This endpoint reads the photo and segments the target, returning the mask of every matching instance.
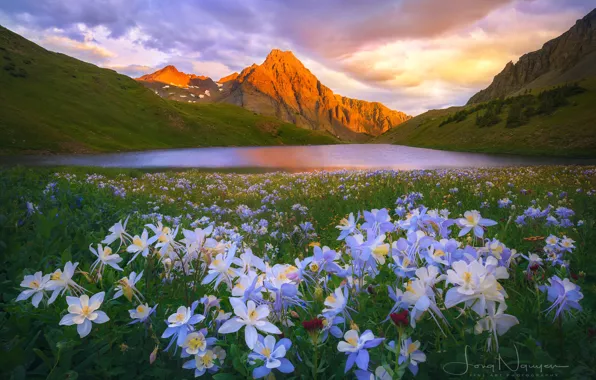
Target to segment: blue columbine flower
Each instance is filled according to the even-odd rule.
[[[253,352],[248,355],[250,365],[257,363],[258,360],[263,361],[263,365],[258,367],[253,370],[252,376],[256,379],[264,377],[270,374],[273,369],[276,369],[282,373],[286,374],[294,371],[294,367],[290,361],[284,357],[292,345],[292,342],[286,338],[281,339],[276,343],[275,337],[269,335],[264,338],[260,334],[255,345]]]
[[[340,341],[337,347],[338,351],[346,353],[348,357],[345,368],[344,373],[347,373],[353,366],[356,362],[357,367],[362,370],[368,370],[369,356],[368,349],[378,346],[385,338],[375,338],[373,333],[369,330],[367,330],[359,336],[357,330],[350,330],[345,333],[344,337],[345,341]]]

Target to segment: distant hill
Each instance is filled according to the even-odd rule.
[[[451,150],[534,155],[596,157],[596,76],[578,82],[578,88],[574,85],[528,91],[524,94],[502,100],[493,100],[489,102],[440,110],[432,110],[418,116],[374,139],[372,143],[386,143]]]
[[[51,52],[0,26],[0,141],[0,154],[20,153],[95,152],[152,149],[178,147],[301,144],[321,144],[336,143],[337,139],[327,133],[305,130],[271,117],[265,117],[232,105],[194,105],[171,102],[163,99],[131,78],[58,53]],[[205,79],[191,76],[189,84],[200,83]],[[183,77],[176,75],[177,80]]]
[[[514,95],[529,89],[543,88],[579,80],[596,75],[596,8],[582,19],[577,21],[575,25],[562,35],[548,42],[539,50],[523,55],[517,63],[509,62],[501,73],[496,76],[490,86],[471,97],[468,104],[476,104],[507,96]]]
[[[377,102],[369,102],[345,97],[335,94],[318,80],[291,52],[273,49],[261,65],[254,64],[244,69],[240,74],[234,73],[217,81],[220,87],[217,92],[203,84],[197,88],[187,88],[186,84],[177,87],[184,87],[183,91],[168,87],[159,89],[151,86],[159,95],[169,99],[194,103],[230,103],[261,114],[273,116],[307,129],[326,131],[342,139],[350,141],[365,141],[399,125],[411,117],[402,112],[393,110]],[[147,77],[159,76],[161,71],[138,78],[142,83],[148,85]],[[174,83],[162,79],[162,83]],[[205,89],[209,90],[209,94],[204,93]]]

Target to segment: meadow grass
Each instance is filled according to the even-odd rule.
[[[165,321],[176,309],[211,293],[221,298],[221,309],[232,312],[224,283],[215,291],[212,284],[201,284],[189,273],[168,272],[156,253],[125,266],[131,255],[118,250],[118,240],[110,246],[124,257],[122,274],[107,266],[100,279],[90,267],[95,258],[88,248],[101,242],[115,223],[130,216],[126,229],[132,235],[140,235],[146,223],[161,223],[186,229],[217,227],[211,237],[220,242],[233,241],[273,265],[311,257],[316,246],[327,246],[345,256],[354,246],[338,240],[340,221],[351,213],[387,208],[392,222],[406,219],[396,207],[411,215],[421,206],[448,211],[454,220],[471,209],[498,223],[485,229],[484,238],[495,239],[518,254],[537,254],[545,260],[542,266],[531,269],[522,256],[510,260],[509,278],[498,281],[507,291],[507,312],[520,322],[499,338],[499,351],[486,351],[488,333],[473,334],[477,316],[467,307],[441,308],[450,328],[434,321],[429,311],[424,312],[414,328],[407,326],[396,327],[387,316],[394,305],[386,287],[410,286],[395,276],[390,255],[377,274],[364,276],[357,287],[354,280],[331,276],[313,288],[300,285],[305,307],[288,307],[283,316],[296,324],[275,323],[294,344],[285,356],[295,366],[291,374],[276,373],[277,378],[351,378],[355,372],[343,373],[347,357],[336,348],[340,340],[330,335],[324,343],[301,324],[322,314],[324,299],[340,285],[350,284],[351,321],[341,329],[371,330],[375,336],[387,338],[380,346],[370,349],[370,370],[384,366],[396,377],[412,378],[406,364],[399,366],[388,342],[407,335],[420,342],[427,361],[420,363],[417,378],[507,378],[524,375],[587,379],[596,377],[596,296],[594,247],[596,243],[596,169],[592,167],[531,167],[491,169],[411,171],[358,171],[246,174],[191,171],[149,173],[137,170],[88,169],[82,168],[39,169],[13,168],[0,171],[0,246],[3,262],[0,272],[0,343],[4,351],[0,358],[0,377],[19,379],[56,378],[193,378],[193,372],[183,368],[179,350],[164,352],[169,340],[160,338],[166,327]],[[23,276],[38,272],[51,273],[71,261],[80,263],[74,280],[92,293],[107,292],[102,308],[111,318],[105,325],[94,324],[90,335],[80,339],[74,326],[59,326],[68,306],[62,296],[50,305],[32,306],[30,301],[16,302]],[[250,365],[243,329],[239,334],[220,335],[209,321],[203,324],[227,353],[217,373],[204,375],[219,379],[247,378],[257,365]],[[543,312],[551,304],[537,287],[556,274],[581,286],[583,311],[574,310],[553,321],[553,314]],[[159,304],[149,323],[128,325],[134,304],[123,297],[112,300],[119,279],[132,271],[145,273],[137,287],[151,306]],[[566,265],[549,263],[544,240],[551,235],[574,239],[575,249],[561,256]],[[452,235],[465,246],[484,247],[486,242],[469,234],[458,239],[458,226],[452,226]],[[547,211],[543,216],[520,218],[530,207]],[[387,235],[391,242],[408,235],[402,228]],[[575,212],[564,219],[557,214],[558,207]],[[158,358],[150,365],[150,353],[155,352]],[[547,221],[548,216],[554,217],[559,225]],[[408,200],[396,206],[396,199]]]

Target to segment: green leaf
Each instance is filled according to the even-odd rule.
[[[40,349],[34,348],[33,347],[33,352],[41,359],[42,359],[46,366],[50,369],[52,368],[52,363],[45,353],[43,353]]]

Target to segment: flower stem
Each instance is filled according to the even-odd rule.
[[[318,370],[318,342],[315,341],[314,344],[314,354],[313,373],[313,379],[316,380],[317,380]]]
[[[394,374],[396,377],[399,370],[399,359],[401,347],[402,335],[402,328],[397,326],[396,327],[398,334],[398,339],[395,346],[396,361],[395,362]]]

